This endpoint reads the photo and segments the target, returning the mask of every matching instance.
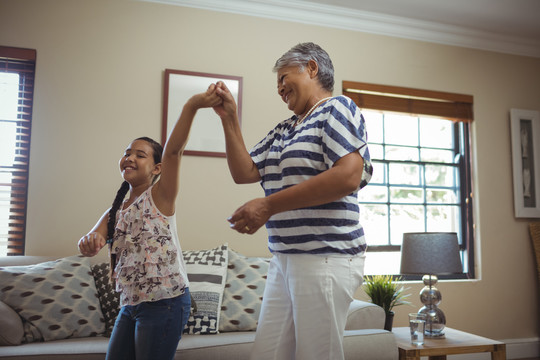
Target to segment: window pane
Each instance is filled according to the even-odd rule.
[[[420,118],[420,145],[423,147],[428,147],[452,149],[453,147],[453,126],[452,122],[444,119],[426,118]]]
[[[363,227],[366,238],[369,245],[388,245],[388,209],[386,205],[378,205],[364,204],[360,210],[360,221]]]
[[[15,159],[16,137],[16,123],[18,107],[19,83],[19,74],[2,72],[0,75],[0,121],[0,154],[0,166],[11,168]],[[11,188],[10,186],[0,186],[0,256],[7,256],[7,250],[9,227]],[[0,173],[0,183],[5,184],[10,184],[12,180],[12,172],[4,171]]]
[[[385,148],[385,160],[392,160],[415,161],[419,161],[419,153],[417,148],[397,146],[393,146],[387,145]]]
[[[11,167],[15,159],[16,137],[16,122],[0,122],[0,166]]]
[[[366,202],[373,202],[386,203],[387,201],[388,195],[387,186],[381,186],[373,185],[369,184],[371,185],[366,187],[359,193],[359,197],[361,201]]]
[[[5,120],[16,120],[17,118],[18,97],[19,85],[19,75],[14,73],[0,72],[0,119]]]
[[[455,168],[453,167],[441,165],[426,165],[425,168],[426,176],[425,174],[426,182],[426,186],[440,186],[455,187]]]
[[[392,275],[400,273],[400,265],[401,257],[400,252],[368,252],[366,256],[364,272],[366,274],[385,274]]]
[[[412,188],[400,187],[390,187],[390,201],[396,203],[423,203],[423,189]]]
[[[372,162],[373,168],[373,174],[369,184],[371,185],[374,184],[385,184],[387,179],[386,172],[386,168],[387,168],[385,164],[378,162],[374,161]]]
[[[427,231],[446,232],[455,232],[460,233],[460,214],[458,206],[433,206],[427,205]]]
[[[455,191],[447,189],[426,189],[426,202],[432,203],[458,204],[458,199],[456,195]]]
[[[8,227],[9,222],[10,202],[11,191],[11,187],[7,186],[0,186],[0,256],[6,256],[7,254]],[[11,173],[0,173],[0,183],[10,183],[12,177]]]
[[[0,190],[0,255],[24,255],[27,205],[28,157],[30,141],[34,86],[35,64],[36,50],[0,46],[0,186],[3,186]]]
[[[403,233],[408,232],[421,232],[425,231],[425,220],[424,205],[390,205],[390,215],[391,243],[394,245],[401,245],[402,241]]]
[[[0,123],[0,166],[12,166],[15,154],[16,136],[16,122],[7,122],[8,120],[17,120],[19,82],[19,75],[12,73],[0,73],[0,120],[3,120]]]
[[[428,162],[433,162],[454,163],[454,152],[450,150],[425,149],[421,149],[420,152],[421,161]],[[371,152],[371,147],[370,150]]]
[[[372,160],[375,159],[384,159],[384,147],[381,145],[380,145],[369,143],[369,145],[368,143],[370,155]]]
[[[413,164],[389,164],[389,183],[393,184],[421,185],[421,182],[420,178],[421,170],[420,166]]]
[[[383,114],[378,112],[366,111],[362,111],[366,124],[367,131],[368,135],[368,142],[371,143],[373,142],[378,143],[383,143]]]
[[[418,137],[418,120],[417,118],[404,115],[390,114],[385,114],[384,121],[385,141],[387,144],[416,146],[419,144]]]

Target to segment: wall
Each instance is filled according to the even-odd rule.
[[[473,129],[477,280],[440,282],[443,297],[441,307],[446,313],[449,326],[497,339],[537,338],[539,334],[538,290],[535,266],[526,219],[514,219],[509,116],[509,108],[540,109],[540,59],[507,55],[328,28],[164,5],[125,0],[74,1],[70,0],[0,0],[0,45],[37,49],[37,72],[32,137],[27,240],[26,254],[64,256],[76,253],[76,241],[90,229],[109,205],[120,182],[117,162],[128,143],[137,136],[146,135],[160,139],[163,73],[166,68],[242,76],[244,80],[243,132],[247,146],[253,145],[280,120],[290,115],[276,93],[276,77],[271,71],[275,59],[298,42],[316,41],[331,54],[336,70],[336,93],[340,92],[342,79],[469,94],[474,96],[475,119]],[[225,242],[246,255],[267,255],[265,230],[251,236],[237,234],[229,229],[226,219],[235,209],[249,199],[263,195],[258,185],[235,185],[230,178],[225,159],[187,156],[182,163],[180,192],[177,215],[181,240],[185,249],[209,248]],[[395,326],[405,326],[407,312],[418,310],[420,283],[409,284],[414,306],[396,308]]]

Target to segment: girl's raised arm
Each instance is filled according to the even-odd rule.
[[[175,212],[175,203],[179,187],[179,177],[180,161],[189,137],[189,134],[193,120],[197,111],[202,108],[213,107],[221,103],[221,99],[216,93],[216,88],[214,84],[211,84],[206,92],[192,96],[185,104],[179,118],[174,126],[164,147],[162,159],[162,166],[160,179],[154,186],[152,195],[156,206],[165,216],[172,216]]]

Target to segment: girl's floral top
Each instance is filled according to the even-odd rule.
[[[117,260],[113,276],[116,281],[116,291],[120,292],[120,306],[135,305],[142,302],[155,301],[178,296],[183,294],[189,285],[176,230],[175,216],[165,216],[154,205],[150,188],[141,195],[128,208],[118,211],[116,228],[111,252],[117,256]]]

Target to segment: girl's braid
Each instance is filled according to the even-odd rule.
[[[116,266],[116,254],[113,254],[112,249],[112,244],[115,230],[116,220],[116,216],[117,212],[121,205],[130,187],[129,183],[126,181],[124,181],[121,186],[117,193],[110,210],[109,210],[107,226],[107,243],[109,244],[110,262],[110,267],[109,271],[110,279],[112,279],[112,275],[114,271],[114,267]]]

